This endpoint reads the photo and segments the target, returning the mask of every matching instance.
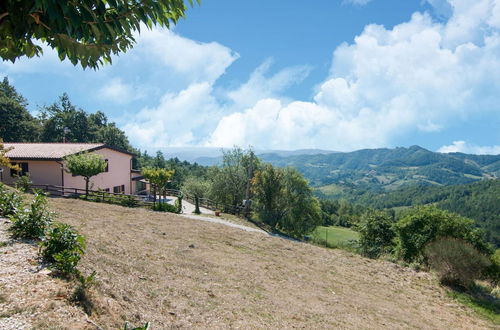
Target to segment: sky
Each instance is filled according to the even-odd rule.
[[[30,109],[34,114],[39,107],[53,103],[65,91],[73,103],[89,112],[102,111],[126,132],[133,146],[151,151],[168,147],[216,147],[249,146],[261,150],[288,150],[312,148],[340,151],[350,151],[359,149],[418,145],[436,151],[487,154],[500,154],[500,0],[261,0],[245,1],[223,0],[202,0],[202,4],[189,8],[185,18],[170,30],[143,28],[133,49],[114,58],[113,63],[97,71],[75,67],[67,61],[60,62],[54,51],[46,47],[42,57],[0,63],[0,76],[8,76],[11,83],[30,101]]]

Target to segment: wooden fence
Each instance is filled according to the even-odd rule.
[[[119,204],[123,204],[132,203],[138,206],[151,206],[154,202],[154,197],[150,195],[138,195],[108,192],[101,190],[89,190],[86,197],[86,190],[81,188],[63,187],[65,186],[30,184],[31,190],[36,189],[41,190],[52,196],[71,198],[80,198],[84,196],[93,201],[104,202]],[[235,206],[218,203],[207,198],[199,198],[199,204],[200,206],[214,211],[219,210],[223,212],[238,215],[242,214],[243,206]],[[156,200],[170,196],[181,197],[194,205],[195,201],[194,196],[176,189],[166,189],[159,195],[158,195]]]

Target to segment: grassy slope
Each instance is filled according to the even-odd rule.
[[[359,238],[359,234],[351,229],[342,227],[334,226],[325,227],[320,225],[311,235],[311,239],[319,241],[323,241],[327,240],[328,245],[332,246],[336,246],[341,245],[353,240],[357,240]]]
[[[81,269],[88,273],[95,269],[99,275],[95,302],[96,312],[91,318],[105,328],[119,327],[126,319],[135,324],[151,320],[154,328],[218,328],[222,327],[265,328],[299,327],[314,328],[478,328],[493,327],[490,323],[479,318],[470,310],[453,302],[428,274],[415,272],[387,262],[370,260],[341,250],[333,250],[218,225],[140,209],[129,209],[117,206],[54,198],[50,203],[60,220],[71,224],[88,237],[88,253],[82,261]]]

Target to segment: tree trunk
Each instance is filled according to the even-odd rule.
[[[199,207],[199,200],[198,196],[195,196],[195,209],[194,213],[196,214],[200,214],[201,213]]]
[[[85,189],[86,193],[85,194],[85,199],[88,199],[89,187],[89,179],[87,176],[85,179],[86,186]]]

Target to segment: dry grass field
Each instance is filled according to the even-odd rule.
[[[58,221],[71,224],[87,237],[87,252],[79,267],[85,274],[97,270],[97,282],[91,293],[93,309],[90,319],[104,329],[122,328],[125,320],[136,326],[149,320],[153,329],[191,328],[309,328],[397,329],[408,328],[437,329],[471,329],[494,328],[493,324],[478,317],[472,311],[449,299],[430,274],[417,272],[388,262],[371,260],[340,250],[333,250],[225,226],[142,209],[132,209],[111,205],[64,199],[50,199],[51,209],[58,213]],[[81,325],[81,317],[73,320],[64,315],[58,320],[51,320],[53,328],[73,328]],[[85,327],[94,328],[88,322]]]

